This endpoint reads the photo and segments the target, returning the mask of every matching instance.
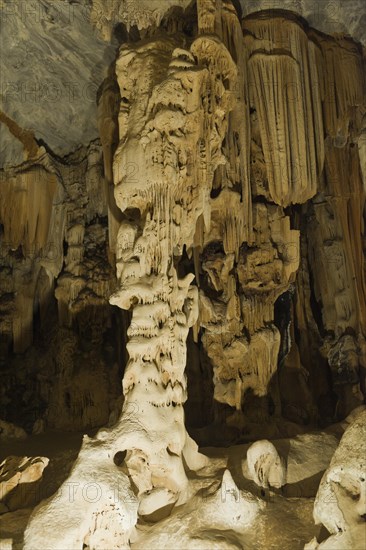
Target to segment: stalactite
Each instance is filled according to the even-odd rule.
[[[48,242],[53,200],[56,198],[57,186],[57,178],[55,174],[49,173],[41,166],[16,173],[10,178],[2,182],[0,193],[0,217],[4,226],[4,241],[9,248],[15,250],[21,245],[24,249],[24,255],[31,254],[36,255]]]
[[[276,203],[285,206],[291,203],[301,203],[316,194],[318,179],[323,169],[323,148],[318,146],[322,132],[322,124],[318,68],[316,62],[315,46],[309,40],[299,21],[275,17],[264,11],[262,17],[257,19],[252,17],[246,18],[243,23],[244,35],[244,42],[249,50],[249,61],[248,59],[251,105],[257,110],[264,157],[266,164],[270,195]]]
[[[350,129],[350,122],[354,120],[354,114],[355,108],[362,107],[365,101],[365,78],[364,63],[361,50],[353,41],[347,38],[334,38],[316,33],[314,39],[320,46],[324,62],[322,77],[322,86],[324,90],[324,123],[326,134],[335,140],[336,145],[341,146],[345,145]]]
[[[108,233],[110,250],[115,252],[116,241],[118,229],[121,219],[121,214],[116,205],[113,192],[113,155],[118,144],[118,110],[120,102],[122,111],[123,105],[128,113],[128,100],[125,96],[121,101],[117,83],[115,79],[114,75],[109,75],[102,84],[98,104],[98,121],[99,133],[103,148],[104,177],[105,177],[104,185],[106,202],[108,206],[108,215],[109,231]]]

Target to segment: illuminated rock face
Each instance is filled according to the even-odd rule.
[[[321,523],[326,527],[330,534],[335,534],[349,530],[356,526],[361,525],[366,513],[365,456],[365,428],[366,412],[362,411],[347,429],[344,434],[319,487],[314,507],[314,518],[316,523]]]
[[[315,538],[305,548],[340,548],[344,547],[357,548],[364,539],[364,525],[366,510],[366,484],[365,475],[366,467],[365,458],[366,454],[365,441],[366,411],[362,410],[353,420],[346,430],[321,481],[314,504],[314,522],[325,526],[330,535],[325,541],[318,545]]]
[[[214,400],[237,410],[230,422],[239,424],[248,390],[259,398],[268,395],[270,382],[276,380],[281,344],[281,385],[286,386],[286,376],[301,377],[304,373],[298,348],[293,343],[293,356],[285,360],[294,338],[294,330],[275,323],[275,303],[285,292],[299,293],[296,277],[301,257],[299,217],[293,205],[303,204],[322,215],[323,197],[337,197],[337,175],[331,176],[341,148],[346,146],[349,125],[359,124],[363,89],[360,52],[346,41],[344,57],[335,59],[336,42],[310,30],[302,19],[273,12],[246,18],[241,27],[231,2],[197,2],[198,37],[187,41],[176,21],[175,36],[165,33],[120,49],[115,69],[122,99],[118,119],[120,141],[116,150],[113,168],[116,204],[126,216],[117,234],[117,276],[121,285],[110,302],[133,312],[127,347],[130,357],[123,383],[126,406],[137,402],[143,431],[155,430],[160,416],[165,419],[163,432],[175,418],[177,434],[182,434],[174,444],[162,437],[161,456],[175,448],[174,462],[182,454],[185,442],[182,407],[186,398],[185,365],[185,341],[190,326],[205,350],[213,368]],[[355,280],[344,274],[348,268],[353,270],[363,252],[358,236],[353,244],[343,246],[345,256],[334,271],[331,262],[319,269],[311,293],[322,293],[323,353],[334,372],[344,363],[354,394],[359,382],[357,354],[363,342],[362,310],[355,304],[346,311],[345,300],[364,299],[361,265]],[[351,232],[360,235],[361,212],[352,197],[363,197],[356,164],[350,185],[354,188],[343,200],[350,203],[344,220],[334,232],[347,241]],[[147,440],[127,455],[126,462],[140,491],[151,491],[155,482],[146,483],[149,459],[151,443]],[[282,402],[290,415],[303,422],[314,420],[316,407],[311,396],[305,392],[294,416],[291,410],[297,394]],[[348,66],[352,74],[349,82],[331,87],[329,55],[340,72]],[[191,271],[181,281],[176,268],[184,253],[193,260],[195,280]],[[352,397],[339,395],[345,415],[352,407]],[[313,228],[310,222],[305,231],[307,246],[313,246]],[[171,490],[171,481],[152,474],[160,484]],[[317,245],[321,251],[313,261],[322,262],[324,239]],[[329,294],[329,286],[336,288],[335,308]],[[298,339],[301,352],[307,335],[300,333]],[[162,463],[174,461],[166,456],[157,468],[165,470]],[[328,100],[334,91],[337,109]],[[358,226],[348,230],[351,217]],[[297,313],[304,303],[298,295]],[[328,286],[323,280],[335,278]],[[319,222],[328,231],[329,223]],[[320,229],[314,238],[322,239]]]

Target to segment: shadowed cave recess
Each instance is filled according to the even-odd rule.
[[[251,548],[366,549],[366,409],[365,204],[366,144],[365,7],[357,2],[241,2],[237,0],[175,0],[38,1],[30,11],[23,2],[0,2],[2,76],[0,198],[0,549],[99,550],[151,548],[212,549]]]

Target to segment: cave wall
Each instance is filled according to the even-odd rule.
[[[114,270],[108,260],[108,229],[101,147],[99,142],[92,142],[88,148],[81,148],[67,158],[59,159],[41,147],[34,146],[34,155],[23,164],[1,173],[1,219],[2,225],[1,248],[1,361],[2,387],[1,416],[30,430],[58,429],[77,430],[96,427],[107,422],[121,392],[121,375],[124,365],[123,336],[124,332],[122,316],[107,301],[115,283]]]

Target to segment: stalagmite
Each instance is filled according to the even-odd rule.
[[[214,529],[231,529],[235,532],[245,532],[245,530],[265,508],[265,504],[248,492],[239,490],[233,479],[229,470],[225,470],[220,487],[216,494],[206,500],[204,508],[205,512],[205,521]]]

